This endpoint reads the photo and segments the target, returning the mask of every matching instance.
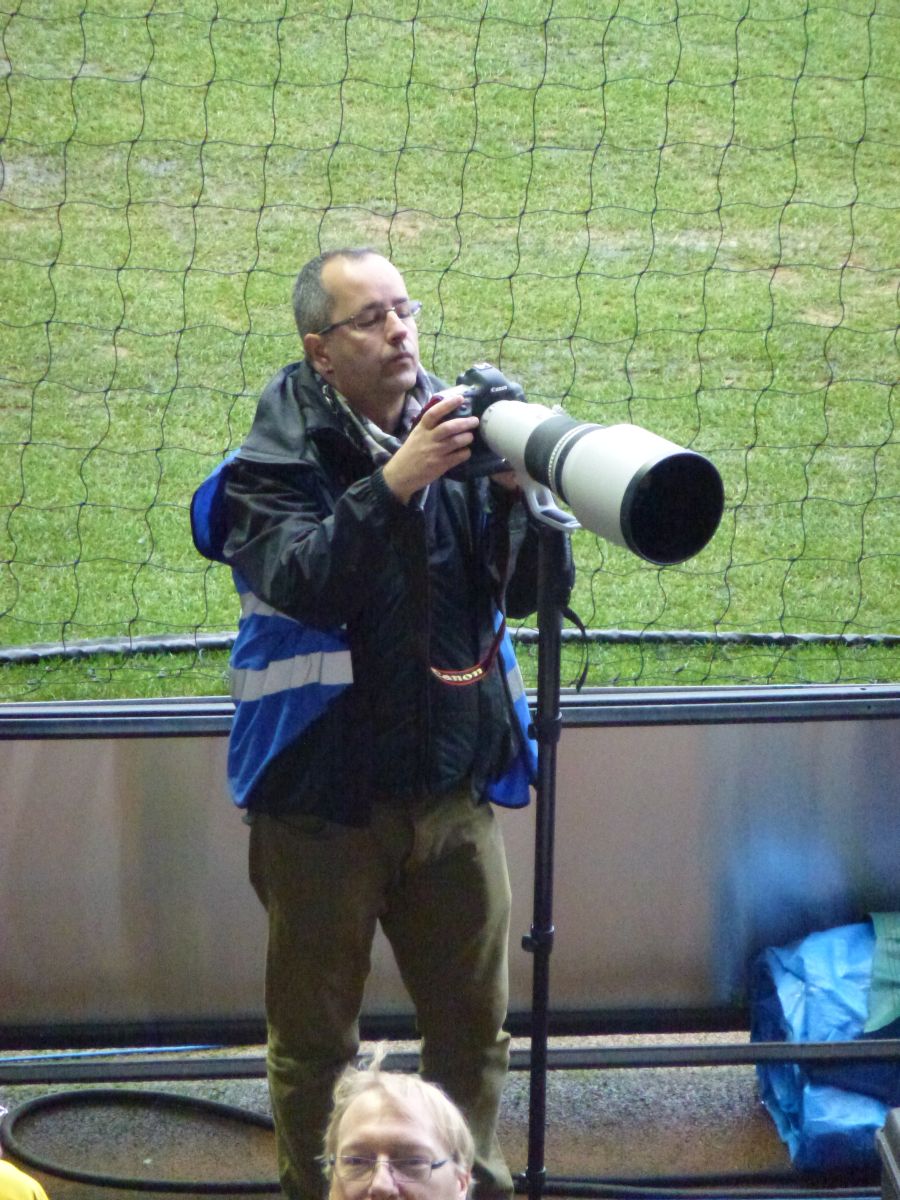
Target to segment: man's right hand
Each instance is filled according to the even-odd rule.
[[[402,503],[407,504],[414,494],[470,457],[474,433],[479,423],[478,418],[472,415],[455,418],[451,415],[464,401],[463,396],[457,395],[435,401],[427,408],[404,442],[382,470],[383,478],[390,489]]]

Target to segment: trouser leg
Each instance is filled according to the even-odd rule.
[[[474,805],[467,794],[459,793],[416,818],[414,848],[401,876],[390,891],[389,908],[381,920],[414,1003],[422,1042],[422,1074],[440,1084],[457,1103],[470,1124],[476,1147],[476,1196],[510,1196],[513,1181],[497,1140],[497,1118],[509,1060],[509,1036],[503,1029],[508,1003],[508,946],[510,911],[510,885],[500,826],[490,805]]]
[[[251,824],[250,877],[268,916],[265,998],[268,1035],[267,1062],[270,1094],[276,1128],[279,1169],[283,1190],[290,1200],[320,1200],[324,1193],[324,1179],[319,1161],[334,1081],[359,1048],[358,1020],[383,885],[377,856],[372,852],[368,833],[306,818],[280,818],[259,814]]]

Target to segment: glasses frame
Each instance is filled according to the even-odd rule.
[[[395,1183],[401,1182],[421,1186],[427,1185],[430,1181],[433,1171],[451,1162],[451,1157],[429,1162],[418,1156],[399,1157],[395,1159],[385,1155],[372,1156],[364,1155],[337,1155],[329,1158],[329,1164],[333,1172],[346,1184],[368,1186],[374,1177],[380,1163],[385,1163]],[[428,1166],[428,1176],[422,1179],[414,1179],[403,1173],[402,1164],[412,1161]],[[341,1165],[349,1159],[355,1161],[358,1165],[365,1160],[368,1165],[368,1172],[354,1177],[346,1177],[341,1170]]]
[[[368,309],[375,308],[381,309],[380,305],[366,305],[363,309],[347,318],[330,324],[317,332],[317,336],[321,337],[341,327],[352,326],[356,331],[366,333],[378,328],[382,328],[387,318],[390,313],[397,313],[399,319],[403,321],[415,320],[422,309],[422,302],[417,300],[403,300],[392,306],[384,307],[382,316],[376,319],[372,324],[362,327],[356,325],[360,315]],[[411,311],[405,316],[401,316],[396,310],[407,305]]]

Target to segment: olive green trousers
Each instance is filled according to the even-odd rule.
[[[377,922],[384,931],[415,1009],[421,1044],[421,1074],[441,1085],[466,1115],[476,1144],[476,1196],[488,1200],[512,1196],[512,1180],[497,1140],[496,1124],[509,1056],[509,1036],[503,1029],[508,999],[509,878],[500,828],[491,805],[474,803],[467,788],[417,805],[377,805],[371,826],[359,829],[304,816],[253,815],[250,839],[250,879],[269,916],[265,996],[268,1037],[267,1063],[282,1186],[290,1200],[322,1200],[323,1178],[320,1156],[335,1079],[359,1050],[359,1014]]]

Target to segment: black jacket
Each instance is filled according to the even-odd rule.
[[[256,809],[313,813],[351,824],[365,823],[373,800],[442,793],[470,777],[476,796],[505,769],[515,750],[515,729],[504,682],[496,666],[480,684],[455,688],[435,678],[429,666],[465,668],[480,660],[492,642],[496,606],[515,567],[511,616],[524,616],[534,608],[535,533],[515,496],[483,479],[459,482],[443,477],[428,487],[424,505],[400,503],[387,486],[351,422],[326,397],[315,375],[304,362],[283,368],[264,390],[250,434],[229,470],[227,482],[225,556],[260,598],[291,617],[317,628],[346,627],[355,680],[299,740],[276,759],[250,803]]]

